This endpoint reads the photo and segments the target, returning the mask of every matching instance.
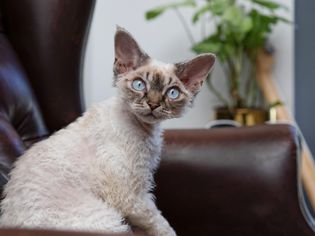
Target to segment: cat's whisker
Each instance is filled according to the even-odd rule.
[[[170,115],[172,114],[172,112],[167,110],[163,110],[162,113]]]

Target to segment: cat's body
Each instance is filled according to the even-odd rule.
[[[1,225],[13,227],[31,227],[118,232],[127,231],[127,225],[123,225],[123,219],[128,216],[128,211],[137,206],[136,198],[145,198],[152,186],[152,171],[158,163],[161,141],[159,126],[149,127],[151,130],[145,130],[117,98],[112,98],[95,106],[75,122],[64,129],[59,131],[47,140],[35,145],[31,150],[20,157],[11,175],[11,181],[5,190],[7,195],[2,204],[2,210],[5,214],[1,218]]]
[[[0,225],[8,227],[47,228],[54,229],[109,232],[128,232],[131,226],[136,226],[145,231],[146,235],[155,236],[175,236],[175,233],[156,207],[150,192],[153,186],[153,174],[159,163],[162,142],[160,122],[166,119],[180,116],[185,109],[192,101],[214,62],[214,56],[209,54],[200,56],[189,62],[175,65],[171,64],[157,63],[142,52],[132,37],[124,30],[118,29],[115,38],[115,85],[118,89],[119,93],[116,98],[112,98],[94,106],[76,121],[65,128],[59,131],[46,140],[36,144],[18,159],[10,175],[10,179],[4,190],[5,197],[1,204],[2,215],[0,219]]]

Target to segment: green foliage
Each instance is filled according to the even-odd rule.
[[[254,82],[243,80],[242,75],[244,78],[244,68],[247,67],[248,80],[254,80],[257,49],[264,47],[268,36],[271,33],[273,26],[280,22],[290,23],[286,19],[276,15],[275,10],[286,7],[272,0],[247,0],[246,6],[242,5],[241,0],[206,0],[200,1],[198,5],[194,0],[184,0],[178,2],[156,7],[146,13],[146,19],[150,20],[156,18],[168,9],[177,9],[183,7],[192,7],[197,9],[192,16],[192,23],[210,20],[214,25],[211,34],[207,35],[199,42],[193,44],[191,49],[197,54],[207,52],[211,52],[216,54],[226,74],[228,80],[230,97],[229,99],[220,99],[227,106],[231,107],[256,106],[255,102],[247,102],[254,100],[251,98],[247,98],[248,94],[252,94]],[[225,100],[230,100],[229,104],[226,104]],[[247,63],[249,66],[243,66]],[[216,90],[215,94],[219,94]],[[255,99],[258,96],[254,95]],[[251,86],[246,85],[251,84]]]
[[[196,11],[192,19],[194,23],[196,23],[202,15],[210,12],[215,16],[219,16],[223,14],[228,7],[230,2],[230,0],[213,0],[211,1],[207,1],[206,4]]]
[[[166,11],[166,10],[171,9],[172,9],[180,7],[195,7],[196,5],[195,1],[193,0],[185,0],[183,1],[174,3],[166,4],[168,5],[159,6],[146,12],[145,16],[147,20],[151,20],[154,19]]]
[[[267,8],[271,10],[275,10],[282,7],[285,8],[284,6],[278,3],[272,1],[264,0],[251,0],[252,2],[257,4],[263,7]]]

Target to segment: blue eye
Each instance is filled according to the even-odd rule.
[[[167,92],[167,96],[172,99],[176,99],[178,98],[180,94],[179,89],[172,87],[174,88],[169,89]]]
[[[135,79],[132,83],[133,90],[134,89],[138,91],[143,91],[145,89],[145,85],[144,81],[143,81],[140,79]]]

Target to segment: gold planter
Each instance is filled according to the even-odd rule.
[[[262,124],[269,120],[269,112],[263,109],[255,108],[239,108],[231,110],[230,110],[226,108],[217,108],[215,118],[218,119],[229,119],[234,120],[240,123],[241,125],[246,126],[251,126],[255,125]]]

